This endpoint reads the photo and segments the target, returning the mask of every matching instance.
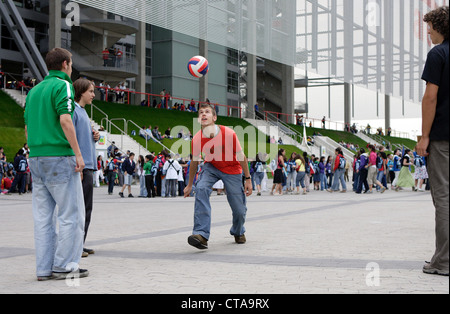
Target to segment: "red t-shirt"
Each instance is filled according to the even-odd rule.
[[[203,132],[199,131],[193,138],[192,145],[192,153],[194,160],[195,160],[203,155],[205,163],[210,163],[221,172],[233,175],[238,174],[242,174],[242,167],[236,157],[236,153],[242,152],[242,148],[235,132],[230,128],[223,126],[219,126],[220,128],[218,135],[213,138],[207,138],[203,136]]]

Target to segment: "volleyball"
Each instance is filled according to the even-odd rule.
[[[209,67],[208,60],[205,58],[201,56],[195,56],[189,60],[188,66],[188,70],[191,75],[197,78],[201,78],[202,77],[208,73]]]

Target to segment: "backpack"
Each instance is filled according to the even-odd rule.
[[[264,172],[264,168],[261,162],[257,162],[255,166],[256,172],[259,173]]]
[[[271,167],[272,171],[275,171],[277,168],[277,163],[275,159],[273,159],[270,164],[270,169]]]
[[[346,163],[346,162],[345,158],[341,155],[339,159],[339,169],[345,169]]]
[[[313,175],[316,173],[316,169],[312,163],[310,161],[309,164],[310,174]]]
[[[423,160],[422,158],[418,157],[415,159],[414,165],[415,163],[415,167],[419,167],[419,168],[423,166],[424,165]]]
[[[108,170],[110,171],[114,171],[115,167],[114,161],[112,159],[108,164]]]
[[[381,169],[383,165],[383,159],[379,156],[377,156],[376,163],[377,169]]]
[[[177,170],[174,166],[174,164],[173,166],[175,160],[169,161],[170,160],[166,161],[169,163],[168,169],[166,171],[171,167],[177,172],[177,175],[179,175],[180,170]],[[163,170],[163,175],[166,175],[166,172],[165,174]]]
[[[21,159],[18,165],[18,172],[26,172],[27,167],[27,163],[26,159]]]
[[[162,161],[162,156],[158,156],[154,163],[153,164],[151,169],[151,173],[155,176],[159,169],[160,171],[163,166]]]

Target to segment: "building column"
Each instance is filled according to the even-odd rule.
[[[351,95],[352,95],[350,83],[344,83],[344,124],[346,125],[350,125],[351,123],[351,115],[352,109],[351,111],[352,106]]]
[[[61,1],[49,1],[49,28],[48,32],[49,36],[49,51],[53,49],[53,48],[57,48],[61,47],[61,9],[62,11]]]
[[[138,63],[138,75],[136,78],[136,84],[135,89],[137,92],[144,93],[146,92],[146,24],[143,22],[139,22],[139,30],[136,36],[136,56]],[[145,99],[145,94],[138,94],[136,101],[141,102]]]
[[[256,55],[252,54],[247,54],[247,118],[255,119],[255,114],[254,107],[257,102],[257,62]]]
[[[387,134],[387,130],[390,128],[391,124],[391,116],[390,111],[391,113],[390,106],[390,95],[385,95],[385,134]]]
[[[293,114],[295,113],[295,96],[294,67],[288,65],[282,64],[281,68],[282,74],[282,83],[281,81],[282,87],[282,112],[286,114],[291,115],[288,120],[282,119],[283,122],[294,123],[294,118]]]
[[[206,75],[199,79],[199,99],[201,102],[205,102],[208,97],[208,75]],[[199,42],[199,54],[205,58],[208,59],[208,43],[206,40],[200,39]]]

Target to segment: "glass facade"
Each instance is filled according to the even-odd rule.
[[[428,51],[432,48],[427,32],[427,25],[423,21],[423,15],[440,5],[448,5],[448,0],[297,0],[297,22],[296,65],[304,70],[341,81],[354,84],[384,94],[416,102],[420,101],[424,91],[424,84],[420,79]]]

